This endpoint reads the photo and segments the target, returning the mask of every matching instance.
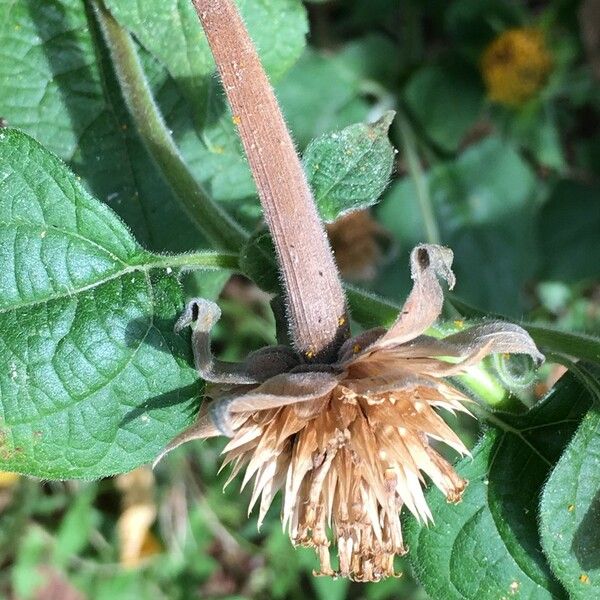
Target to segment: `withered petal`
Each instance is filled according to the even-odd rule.
[[[271,505],[275,495],[285,484],[288,469],[290,449],[288,449],[278,457],[275,473],[272,479],[266,483],[261,492],[261,500],[259,509],[259,513],[257,521],[257,528],[260,529],[268,510]]]
[[[232,437],[233,433],[230,422],[232,413],[248,413],[310,401],[323,397],[332,391],[338,385],[338,379],[334,374],[323,372],[309,372],[307,373],[283,373],[275,376],[243,395],[221,398],[212,402],[209,409],[214,423],[223,434]]]
[[[211,383],[248,385],[263,382],[275,375],[286,372],[298,364],[299,360],[297,354],[289,347],[280,345],[262,348],[252,353],[242,363],[235,363],[223,361],[213,358],[210,341],[210,332],[221,316],[221,312],[217,304],[204,298],[193,298],[187,305],[175,326],[175,331],[179,331],[188,326],[192,326],[192,342],[194,354],[195,366],[202,379]]]
[[[432,362],[429,366],[424,366],[422,372],[438,377],[446,377],[461,373],[466,367],[476,364],[488,355],[501,353],[512,354],[525,354],[530,356],[538,367],[544,360],[544,356],[537,348],[534,341],[525,330],[516,324],[499,321],[495,321],[479,325],[452,335],[441,341],[446,350],[440,351],[452,350],[452,354],[447,355],[461,358],[457,363],[448,363],[441,361]]]
[[[153,469],[160,462],[165,455],[186,442],[198,439],[205,439],[221,435],[219,431],[214,425],[206,409],[206,403],[204,403],[201,408],[195,422],[188,428],[174,438],[161,452],[156,458],[153,463]]]
[[[461,357],[469,356],[477,352],[479,348],[487,347],[491,353],[528,354],[539,365],[544,361],[544,357],[527,331],[517,324],[500,321],[491,321],[470,328],[452,335],[445,338],[444,342],[461,350]]]
[[[425,335],[421,335],[408,342],[397,347],[382,349],[382,353],[391,354],[394,359],[405,359],[444,356],[459,358],[465,358],[475,353],[480,349],[487,346],[488,342],[492,342],[490,353],[504,353],[529,354],[536,363],[542,362],[545,358],[539,351],[527,331],[518,325],[513,323],[495,320],[479,324],[441,339]]]
[[[436,390],[440,387],[440,383],[431,377],[424,376],[406,369],[399,368],[392,371],[371,376],[353,379],[344,379],[343,385],[359,395],[369,395],[373,396],[389,392],[413,390],[419,387],[431,388]]]
[[[180,331],[188,325],[192,327],[192,342],[195,366],[202,379],[209,382],[228,384],[252,384],[259,383],[257,379],[247,372],[244,363],[231,363],[218,360],[213,358],[210,342],[210,332],[221,316],[220,308],[213,302],[203,298],[193,298],[187,305],[175,325],[175,332]]]

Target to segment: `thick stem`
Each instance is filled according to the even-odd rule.
[[[92,5],[109,48],[122,93],[137,130],[147,149],[184,209],[198,228],[214,246],[228,250],[238,250],[247,238],[247,234],[212,200],[192,175],[175,145],[159,110],[154,101],[130,35],[117,23],[100,0],[93,0]]]
[[[273,92],[248,33],[232,0],[192,0],[203,26],[215,60],[258,190],[267,224],[274,240],[286,293],[287,314],[294,345],[309,359],[326,359],[339,345],[348,332],[345,296],[330,247],[302,167]]]

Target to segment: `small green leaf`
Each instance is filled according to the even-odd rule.
[[[537,529],[539,498],[544,481],[591,403],[590,395],[571,374],[564,376],[548,398],[523,416],[495,413],[489,416],[497,426],[487,429],[473,453],[473,458],[460,461],[456,470],[470,482],[459,504],[449,504],[438,490],[430,488],[426,494],[436,525],[421,526],[412,518],[408,520],[406,531],[410,560],[421,582],[432,597],[448,600],[477,600],[481,598],[517,597],[554,600],[566,595],[554,577],[541,550]]]
[[[281,289],[280,286],[279,274],[274,245],[271,237],[268,231],[264,230],[260,230],[251,237],[241,250],[239,263],[241,271],[262,289],[270,293],[279,293]]]
[[[3,267],[0,276],[0,364],[5,365],[0,374],[0,468],[48,478],[98,477],[129,470],[152,459],[169,440],[191,421],[199,390],[187,340],[173,333],[173,322],[183,303],[179,283],[162,258],[145,252],[111,210],[91,197],[59,160],[26,135],[15,130],[1,130],[0,141],[0,255]]]
[[[394,150],[388,139],[387,133],[394,115],[394,111],[388,111],[380,120],[373,124],[357,124],[347,127],[341,131],[324,135],[310,143],[304,155],[304,162],[307,175],[315,196],[316,203],[321,216],[327,222],[332,222],[345,213],[372,205],[376,202],[388,184],[394,157]]]
[[[540,528],[542,545],[553,571],[565,587],[573,600],[586,600],[590,598],[600,597],[600,414],[596,405],[584,418],[580,427],[556,466],[546,484],[542,498],[540,510]]]

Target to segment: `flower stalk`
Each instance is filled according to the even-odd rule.
[[[318,215],[310,188],[273,91],[243,22],[232,0],[193,0],[214,57],[257,187],[265,218],[273,239],[279,262],[286,296],[287,314],[292,340],[298,351],[310,362],[332,356],[348,335],[348,320],[346,312],[346,299],[327,237]]]

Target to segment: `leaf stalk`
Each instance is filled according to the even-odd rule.
[[[110,52],[119,84],[125,101],[142,141],[184,210],[203,235],[215,246],[221,249],[237,251],[246,240],[247,234],[208,194],[196,180],[187,166],[173,140],[159,109],[154,100],[131,37],[112,16],[100,0],[91,0],[95,14]]]

